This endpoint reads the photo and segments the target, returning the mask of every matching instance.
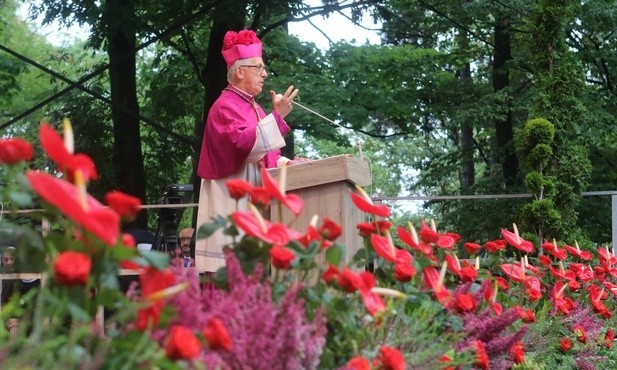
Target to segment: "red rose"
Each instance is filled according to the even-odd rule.
[[[325,282],[329,284],[333,282],[337,282],[338,284],[339,278],[339,272],[337,267],[333,265],[329,265],[327,269],[327,270],[322,273],[322,278]]]
[[[466,293],[462,293],[455,296],[454,307],[457,312],[470,312],[476,309],[476,303],[473,295]]]
[[[277,268],[281,269],[285,269],[289,268],[296,256],[293,251],[285,247],[274,245],[270,250],[270,257],[271,255],[273,265]]]
[[[213,349],[217,349],[222,348],[228,351],[232,350],[233,343],[228,331],[223,322],[217,318],[209,320],[206,326],[203,330],[203,334],[209,345]]]
[[[248,182],[244,180],[238,179],[229,180],[225,183],[231,198],[238,200],[242,198],[251,193],[253,186]]]
[[[384,370],[405,370],[405,360],[402,354],[398,349],[382,345],[380,351],[379,359],[381,362]]]
[[[469,242],[464,244],[464,248],[468,254],[476,254],[481,248],[480,244],[474,243]]]
[[[347,369],[356,370],[371,370],[370,362],[365,358],[361,356],[355,356],[347,362],[346,367]]]
[[[56,280],[59,284],[67,286],[86,285],[88,279],[92,264],[91,258],[89,256],[79,252],[69,251],[64,251],[59,254],[55,261],[54,266],[53,265]]]
[[[13,165],[23,160],[28,161],[32,159],[33,155],[33,150],[32,146],[29,142],[19,138],[13,138],[9,139],[0,140],[0,163],[8,164],[9,165]]]
[[[559,341],[560,345],[560,349],[562,352],[566,352],[570,349],[572,345],[570,339],[567,337],[566,337]]]
[[[342,231],[341,226],[329,218],[325,218],[322,227],[317,231],[327,240],[333,241],[341,235]]]
[[[513,360],[516,364],[520,364],[524,362],[525,347],[523,343],[520,341],[516,341],[511,347],[509,351],[510,354]]]
[[[369,237],[374,233],[375,233],[377,229],[375,227],[373,223],[363,222],[365,223],[358,223],[356,226],[359,232],[360,236],[365,238]]]
[[[201,344],[199,340],[192,332],[189,328],[178,325],[173,325],[170,330],[170,334],[167,339],[165,345],[165,349],[167,357],[173,360],[187,360],[196,358],[199,354],[201,349]]]
[[[107,205],[119,214],[123,219],[130,220],[134,219],[141,209],[141,200],[138,198],[124,193],[120,191],[111,191],[105,194],[105,198]]]

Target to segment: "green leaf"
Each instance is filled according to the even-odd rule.
[[[142,250],[138,252],[144,260],[148,263],[144,263],[150,265],[158,269],[165,269],[169,264],[169,257],[167,254],[156,251],[150,251]],[[145,264],[140,262],[140,257],[135,259],[139,264]]]
[[[325,257],[327,262],[332,265],[336,266],[340,266],[339,265],[343,259],[344,255],[345,252],[343,247],[339,244],[334,244],[326,250]]]

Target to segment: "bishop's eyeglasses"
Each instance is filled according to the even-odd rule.
[[[239,65],[242,67],[257,68],[258,73],[261,73],[265,71],[267,72],[267,67],[264,65]]]

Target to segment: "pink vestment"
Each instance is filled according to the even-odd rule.
[[[253,97],[238,90],[230,91],[225,89],[213,105],[208,114],[197,171],[198,176],[205,179],[216,179],[225,177],[238,171],[244,164],[256,141],[257,115],[253,106],[250,102],[254,101]],[[267,168],[276,167],[278,158],[280,158],[280,149],[267,153],[264,159],[264,163]],[[282,136],[291,130],[280,115],[274,111],[273,113]],[[261,120],[267,115],[260,106],[256,104]]]
[[[251,96],[228,85],[214,104],[208,114],[197,173],[202,179],[200,186],[199,206],[197,212],[197,228],[217,217],[227,217],[235,210],[248,208],[246,197],[237,202],[229,196],[225,183],[229,180],[240,178],[257,186],[261,185],[259,160],[268,168],[277,167],[277,160],[281,157],[279,149],[270,151],[262,158],[259,150],[256,149],[258,119]],[[200,272],[214,272],[225,264],[223,248],[234,240],[220,229],[208,238],[196,240],[195,257],[196,268]],[[277,112],[272,112],[281,136],[291,131],[289,127]],[[266,115],[261,107],[255,105],[261,119],[265,119]]]

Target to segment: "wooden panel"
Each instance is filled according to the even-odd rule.
[[[287,179],[286,190],[292,190],[336,182],[339,181],[347,181],[360,186],[367,186],[371,184],[371,175],[369,166],[367,162],[356,158],[350,155],[341,155],[322,159],[309,161],[303,163],[292,165],[287,167]],[[269,173],[277,180],[281,169],[268,169]]]
[[[271,203],[271,220],[275,222],[281,222],[292,228],[304,233],[314,215],[319,216],[318,226],[322,223],[324,218],[330,218],[342,227],[344,233],[335,241],[346,247],[344,264],[349,263],[357,251],[363,247],[363,240],[360,236],[356,227],[357,223],[362,222],[364,217],[363,213],[357,209],[351,200],[349,193],[352,188],[351,183],[344,181],[337,182],[290,191],[300,196],[304,202],[304,208],[297,218],[278,202]],[[322,253],[317,258],[317,263],[325,266],[325,260]]]

